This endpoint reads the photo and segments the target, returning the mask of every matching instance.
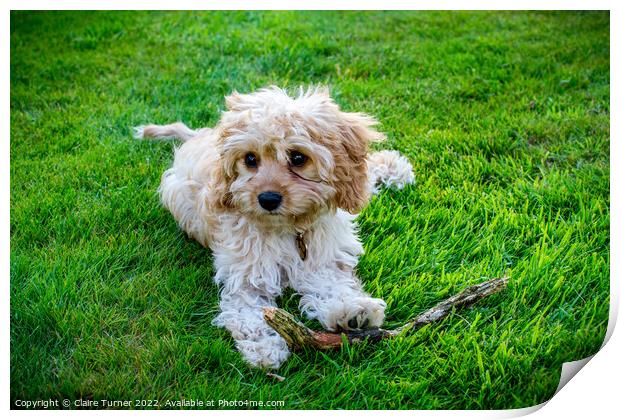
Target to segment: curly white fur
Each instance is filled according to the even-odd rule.
[[[401,190],[406,184],[411,184],[415,183],[415,178],[412,166],[406,158],[400,155],[397,151],[390,150],[386,150],[369,154],[368,159],[369,182],[370,182],[373,194],[378,193],[381,186],[390,187],[394,187]]]
[[[277,368],[289,357],[285,341],[263,320],[262,307],[275,306],[275,300],[287,286],[301,294],[299,308],[309,318],[316,319],[328,330],[381,326],[384,319],[385,301],[366,294],[353,270],[363,249],[356,232],[353,213],[367,203],[370,190],[377,191],[381,184],[401,188],[414,180],[411,164],[394,150],[367,154],[368,142],[382,139],[383,135],[370,127],[376,123],[365,115],[342,112],[324,89],[311,89],[293,98],[281,89],[273,87],[250,95],[233,94],[226,98],[228,110],[214,129],[192,130],[181,123],[163,126],[149,125],[135,129],[137,138],[179,138],[186,141],[175,151],[174,165],[163,174],[159,190],[162,202],[171,212],[183,230],[213,251],[216,269],[215,282],[221,287],[220,312],[212,324],[228,329],[245,359],[253,366]],[[263,191],[277,191],[282,197],[282,204],[276,210],[265,210],[256,198]],[[298,167],[291,167],[291,150],[303,152],[308,161]],[[301,233],[307,248],[307,258],[303,261],[296,245],[296,236]],[[256,167],[247,163],[248,152],[254,154],[258,162]]]

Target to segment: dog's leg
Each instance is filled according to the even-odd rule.
[[[376,152],[370,153],[367,159],[369,179],[370,186],[373,194],[377,194],[381,186],[392,187],[401,189],[407,184],[411,184],[415,183],[414,173],[410,162],[396,151],[390,150],[385,150]]]
[[[240,291],[230,295],[222,294],[220,302],[221,313],[212,321],[214,325],[228,329],[235,340],[237,349],[241,352],[245,360],[254,367],[277,368],[289,357],[290,352],[284,339],[274,331],[271,327],[267,325],[263,317],[262,307],[276,307],[274,299],[255,295],[254,292],[248,293]]]
[[[291,286],[302,294],[299,305],[302,312],[306,314],[310,319],[316,319],[327,329],[333,331],[339,328],[345,330],[357,329],[371,327],[378,327],[383,323],[386,304],[382,299],[373,298],[363,291],[362,287],[352,270],[325,267],[301,279],[291,280]]]

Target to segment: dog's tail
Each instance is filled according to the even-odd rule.
[[[203,128],[196,130],[191,129],[181,122],[178,122],[166,125],[155,125],[151,124],[147,125],[134,127],[134,138],[139,139],[157,139],[164,140],[179,139],[185,142],[198,135],[211,130],[210,128]]]

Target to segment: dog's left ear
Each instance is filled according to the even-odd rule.
[[[368,179],[367,159],[369,142],[385,140],[384,135],[373,128],[378,122],[371,117],[363,114],[338,111],[337,126],[337,131],[339,138],[337,142],[339,143],[333,151],[335,164],[334,174],[336,194],[335,199],[338,207],[352,213],[357,213],[363,209],[370,199],[370,187]]]
[[[343,112],[330,96],[328,89],[324,87],[309,88],[305,93],[301,91],[298,100],[303,107],[303,111],[306,121],[306,126],[312,138],[322,145],[330,149],[334,162],[331,184],[336,191],[334,204],[338,207],[351,213],[359,213],[369,201],[370,195],[370,187],[368,179],[367,159],[369,142],[385,140],[384,135],[373,128],[377,123],[376,119],[364,114]]]

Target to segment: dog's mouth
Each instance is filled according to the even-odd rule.
[[[257,217],[270,217],[268,218],[276,217],[280,216],[280,217],[285,215],[281,208],[279,208],[272,210],[267,210],[259,206],[256,207],[258,208],[252,209],[252,213]]]
[[[275,210],[277,211],[264,211],[263,214],[269,217],[274,217],[283,216],[283,214],[279,211]]]

